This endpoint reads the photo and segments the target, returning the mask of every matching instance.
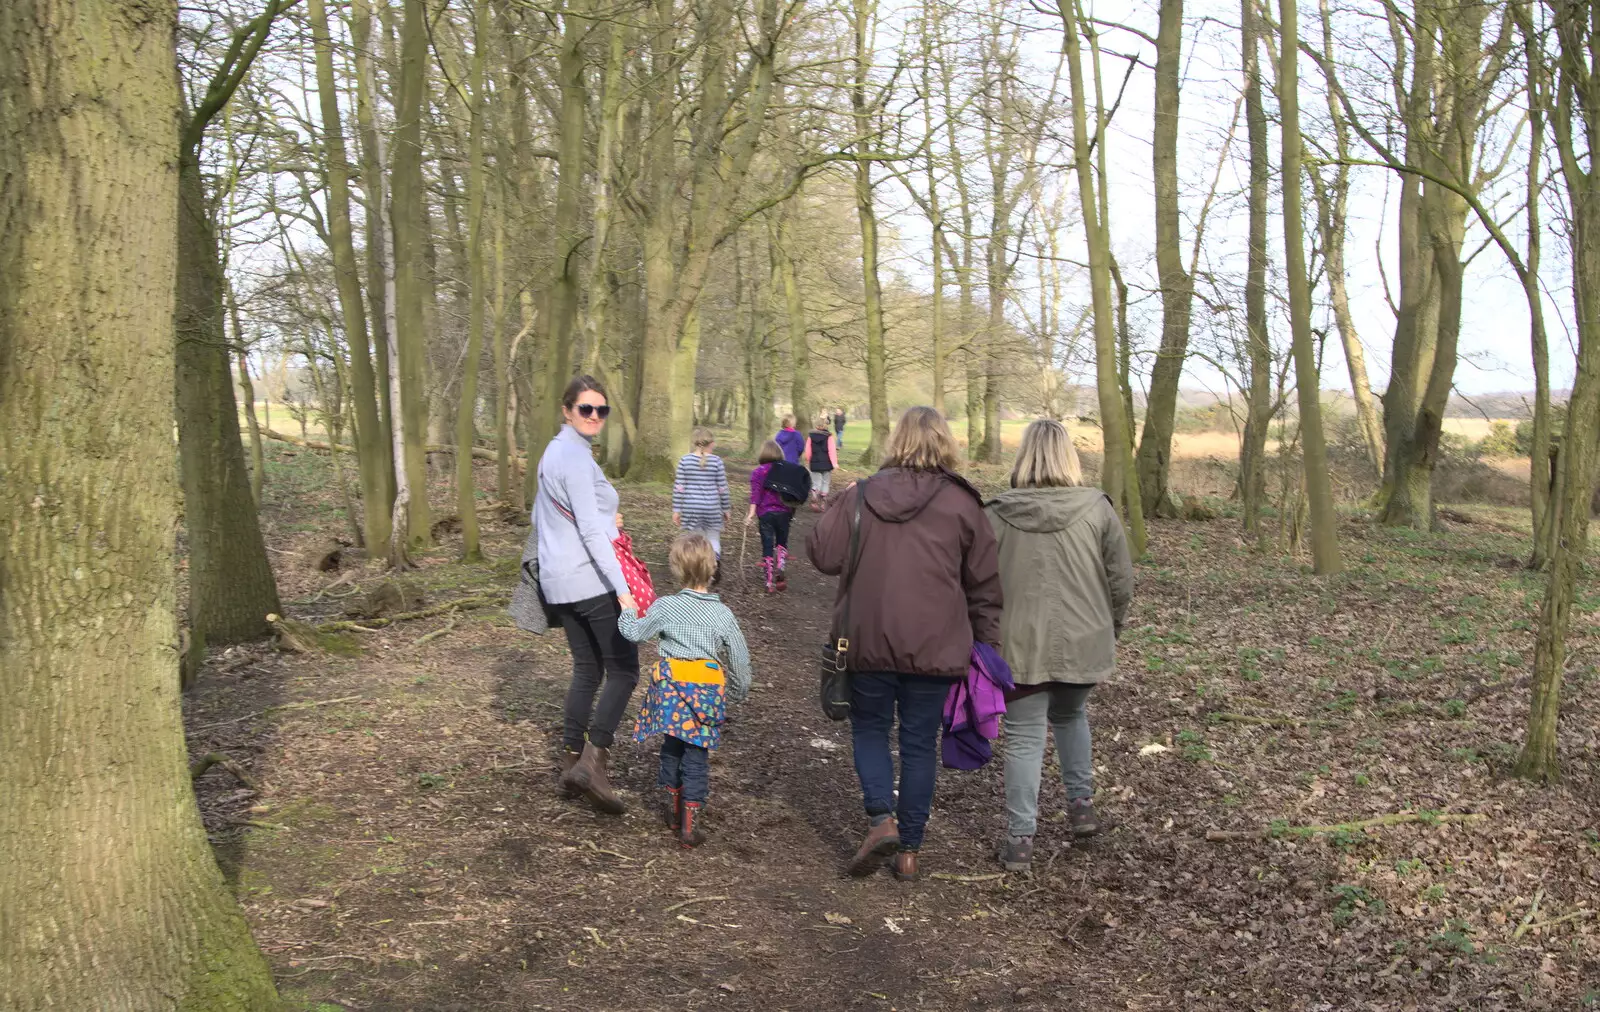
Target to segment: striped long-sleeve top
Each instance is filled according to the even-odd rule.
[[[618,620],[619,631],[630,641],[640,642],[659,636],[658,653],[661,657],[688,660],[713,660],[725,664],[727,698],[730,703],[740,702],[749,694],[752,678],[751,662],[747,645],[734,614],[715,594],[685,589],[676,594],[659,598],[641,620],[633,610],[623,611]]]
[[[673,511],[681,517],[685,529],[720,528],[732,504],[724,462],[718,455],[690,453],[681,458],[677,465],[673,489]]]

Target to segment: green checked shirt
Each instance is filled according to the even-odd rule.
[[[730,703],[740,702],[748,695],[752,678],[751,663],[746,643],[733,612],[714,594],[683,590],[676,594],[656,599],[642,620],[633,609],[623,611],[618,621],[619,630],[629,640],[636,643],[659,636],[658,653],[665,658],[691,660],[715,660],[723,664],[727,680],[727,698]]]

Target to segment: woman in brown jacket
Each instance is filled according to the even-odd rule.
[[[955,472],[959,450],[943,418],[930,407],[914,407],[903,414],[890,439],[882,469],[865,482],[851,486],[815,525],[807,542],[811,562],[825,575],[843,575],[834,609],[837,627],[847,591],[851,602],[848,626],[839,632],[849,640],[848,668],[852,675],[851,721],[855,764],[870,825],[866,837],[847,869],[854,876],[872,875],[892,854],[894,875],[904,880],[917,878],[917,855],[931,807],[938,764],[937,740],[949,687],[966,675],[974,639],[998,646],[1002,600],[995,539],[977,491]],[[890,738],[898,708],[900,767],[898,803]],[[850,574],[851,526],[860,502],[859,556]]]

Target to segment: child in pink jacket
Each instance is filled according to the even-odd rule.
[[[831,473],[838,465],[836,436],[829,430],[829,417],[824,413],[817,416],[814,429],[807,434],[802,459],[812,474],[810,510],[821,513],[825,507],[831,485]]]

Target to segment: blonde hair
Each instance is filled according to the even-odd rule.
[[[830,416],[825,411],[818,414],[814,420],[814,424],[818,430],[829,430],[830,426]]]
[[[717,562],[717,557],[709,540],[701,534],[691,533],[678,537],[672,544],[669,554],[669,564],[673,576],[682,587],[707,588],[714,578]]]
[[[1054,420],[1045,419],[1032,422],[1024,432],[1010,478],[1012,488],[1078,486],[1082,485],[1082,474],[1078,456],[1066,426]]]
[[[940,413],[928,406],[917,406],[906,410],[894,428],[886,449],[883,466],[920,470],[956,470],[959,466],[959,448],[946,422]]]
[[[784,452],[775,440],[769,439],[762,444],[758,454],[758,464],[772,463],[785,460]]]
[[[713,433],[706,427],[697,427],[692,430],[691,438],[692,446],[700,457],[699,466],[703,468],[706,462],[704,458],[714,444],[715,440]]]
[[[795,415],[791,413],[783,416],[780,424],[780,428],[787,429],[794,427],[796,420]]]

